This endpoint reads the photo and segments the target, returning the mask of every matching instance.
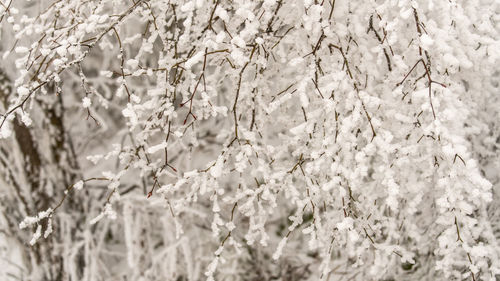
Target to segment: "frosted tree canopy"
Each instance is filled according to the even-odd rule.
[[[500,276],[500,189],[499,2],[486,0],[403,0],[338,1],[148,0],[39,0],[0,0],[0,199],[0,263],[2,280],[386,280],[498,280]]]

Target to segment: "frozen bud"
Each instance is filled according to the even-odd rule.
[[[87,97],[84,97],[82,100],[82,104],[83,108],[89,108],[91,105],[91,99]]]

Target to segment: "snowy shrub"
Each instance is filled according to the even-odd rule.
[[[499,45],[498,3],[494,1],[371,0],[367,1],[225,1],[146,0],[54,1],[5,1],[1,3],[0,149],[2,250],[7,269],[1,279],[50,280],[496,280],[500,274],[500,206],[497,198],[500,140],[498,82]]]

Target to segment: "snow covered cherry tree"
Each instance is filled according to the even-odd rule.
[[[488,0],[400,0],[338,1],[152,0],[40,0],[0,0],[1,41],[0,92],[1,252],[4,270],[1,280],[497,280],[500,275],[500,204],[496,202],[499,185],[500,142],[499,53],[499,2]]]

